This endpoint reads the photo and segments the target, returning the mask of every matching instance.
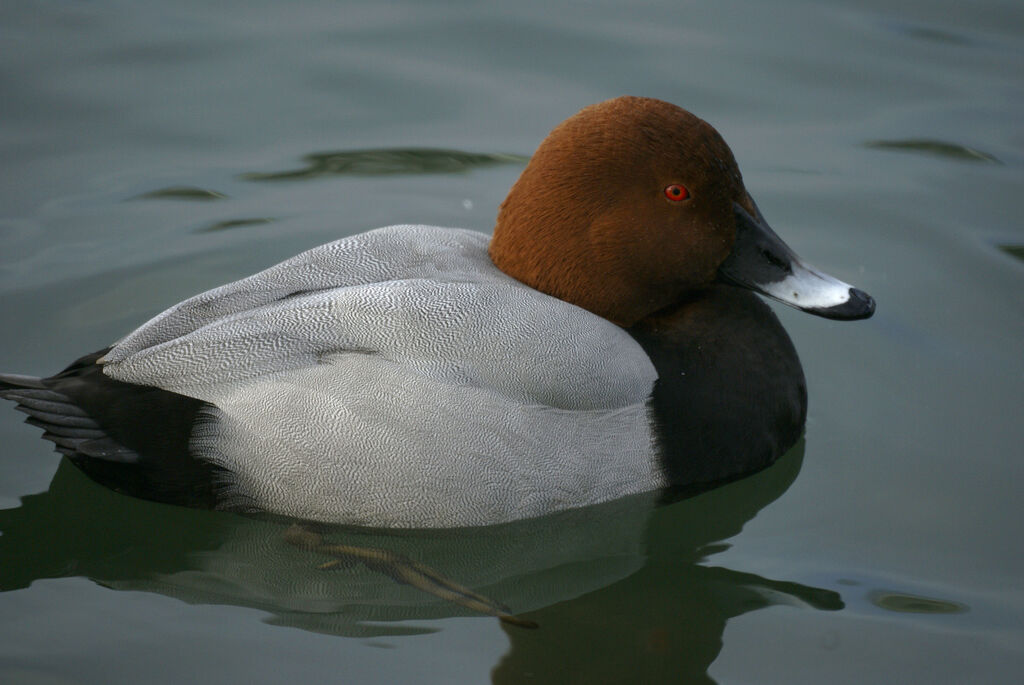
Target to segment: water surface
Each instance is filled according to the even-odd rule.
[[[879,313],[866,323],[836,323],[779,308],[805,366],[811,399],[806,439],[793,453],[762,474],[662,508],[645,496],[559,517],[483,530],[400,536],[332,530],[334,541],[394,549],[538,622],[537,631],[510,627],[355,564],[323,571],[324,557],[283,542],[288,523],[141,503],[103,490],[62,462],[11,407],[0,407],[0,680],[19,683],[342,682],[720,682],[724,683],[1013,682],[1024,667],[1022,516],[1024,373],[1024,234],[1018,200],[1024,177],[1024,10],[1017,1],[810,1],[697,3],[239,2],[66,2],[50,0],[0,8],[0,369],[50,374],[81,353],[103,347],[174,302],[329,240],[383,225],[410,221],[491,230],[498,203],[549,128],[587,104],[626,93],[668,99],[711,121],[731,144],[750,190],[773,226],[804,258],[875,295]]]

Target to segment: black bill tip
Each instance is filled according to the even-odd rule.
[[[874,298],[867,293],[855,287],[849,287],[848,298],[845,302],[830,307],[807,309],[808,312],[825,318],[837,320],[857,320],[870,318],[874,314],[876,306]]]

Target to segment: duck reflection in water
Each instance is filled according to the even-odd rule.
[[[724,628],[730,618],[780,603],[823,610],[840,610],[844,603],[834,591],[711,565],[707,562],[763,508],[780,496],[796,478],[803,456],[803,441],[771,467],[749,478],[667,505],[651,494],[506,525],[454,530],[388,531],[316,526],[316,532],[331,544],[381,551],[416,562],[447,581],[512,608],[519,620],[539,624],[538,631],[505,625],[511,647],[493,672],[496,682],[521,682],[525,670],[554,682],[653,682],[669,676],[703,678],[721,648]],[[408,623],[476,613],[473,609],[396,581],[393,569],[374,569],[363,563],[324,565],[334,558],[286,541],[294,522],[169,506],[123,496],[96,485],[63,459],[47,492],[23,497],[21,507],[0,511],[0,590],[16,590],[44,578],[83,576],[111,589],[154,592],[192,603],[248,606],[267,612],[267,623],[351,637],[396,636],[437,631],[438,625]]]

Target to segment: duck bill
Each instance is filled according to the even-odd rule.
[[[864,319],[873,315],[875,308],[874,299],[865,292],[824,273],[805,263],[777,236],[754,205],[755,216],[751,216],[741,205],[733,203],[736,222],[736,238],[732,251],[718,270],[720,280],[753,290],[766,296],[809,313],[831,319],[844,320]]]

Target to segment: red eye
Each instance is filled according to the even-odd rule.
[[[670,200],[676,202],[684,200],[690,197],[690,193],[685,186],[678,184],[673,184],[666,187],[664,191],[665,196]]]

